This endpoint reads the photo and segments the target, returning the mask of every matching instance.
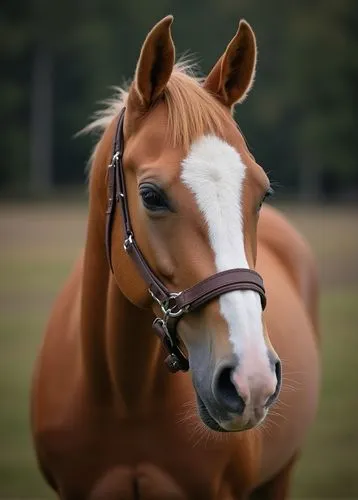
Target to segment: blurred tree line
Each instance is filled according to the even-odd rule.
[[[98,102],[111,95],[111,85],[119,85],[132,77],[142,42],[151,26],[166,14],[174,14],[173,34],[178,55],[188,51],[197,55],[202,72],[208,72],[236,31],[239,19],[244,17],[251,23],[256,33],[259,51],[258,70],[255,86],[245,104],[238,107],[236,116],[254,155],[278,185],[283,195],[295,193],[307,198],[353,196],[358,190],[358,143],[355,126],[358,104],[358,0],[272,0],[268,2],[253,0],[156,0],[151,2],[143,0],[20,0],[13,2],[8,1],[0,7],[0,60],[1,68],[0,91],[0,191],[44,193],[54,186],[84,184],[85,166],[95,139],[88,137],[74,138],[75,133],[87,123],[90,115],[98,108]]]

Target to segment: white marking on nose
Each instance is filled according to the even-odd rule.
[[[208,229],[210,243],[214,253],[216,267],[218,272],[234,268],[249,268],[245,253],[244,242],[242,208],[242,194],[246,168],[239,153],[232,147],[217,137],[213,136],[206,136],[193,143],[187,157],[183,162],[181,178],[184,184],[194,193],[197,204],[205,219]],[[235,291],[220,296],[219,300],[221,313],[228,325],[230,340],[233,346],[233,350],[240,360],[245,360],[244,365],[249,371],[258,365],[263,366],[267,374],[271,370],[263,333],[261,304],[259,295],[252,291]],[[247,377],[251,374],[246,372]]]
[[[239,394],[245,403],[247,405],[251,404],[253,407],[260,408],[264,407],[267,403],[271,396],[275,393],[277,381],[275,374],[267,373],[264,368],[263,375],[257,367],[257,372],[248,378],[245,375],[245,370],[241,370],[239,369],[232,373],[231,380]]]

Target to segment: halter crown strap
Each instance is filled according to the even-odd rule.
[[[106,214],[106,224],[105,241],[107,257],[111,271],[113,272],[111,253],[111,239],[115,210],[117,201],[121,206],[122,216],[125,235],[124,249],[133,260],[142,277],[149,287],[148,291],[152,297],[160,306],[163,314],[163,318],[156,318],[152,325],[170,354],[165,361],[172,373],[181,370],[186,372],[189,368],[189,363],[179,346],[179,340],[176,333],[177,323],[183,315],[201,307],[214,298],[234,290],[249,290],[257,292],[260,296],[262,309],[265,309],[266,303],[265,291],[262,278],[256,271],[249,269],[232,269],[217,273],[205,279],[191,287],[179,293],[172,293],[167,288],[153,272],[144,257],[135,240],[130,218],[124,173],[123,162],[124,144],[123,129],[125,108],[123,109],[118,120],[114,142],[112,161],[108,167],[108,204]]]

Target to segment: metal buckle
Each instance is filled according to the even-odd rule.
[[[131,233],[125,238],[123,246],[125,251],[127,252],[129,248],[133,243],[133,235]]]
[[[156,317],[153,323],[153,325],[159,325],[163,332],[164,336],[162,339],[166,344],[169,349],[172,349],[173,345],[173,342],[168,330],[166,322],[161,318]]]
[[[187,306],[176,311],[173,311],[176,305],[174,304],[171,308],[170,305],[170,300],[175,299],[180,296],[182,292],[175,292],[171,293],[169,297],[166,299],[162,301],[158,299],[152,291],[150,288],[148,291],[151,296],[159,305],[164,315],[164,318],[173,317],[178,317],[185,313],[186,313],[189,308],[189,306]]]
[[[112,164],[113,166],[114,162],[118,160],[120,155],[119,154],[118,150],[117,152],[115,152],[112,158]]]
[[[181,350],[179,345],[178,345],[176,337],[173,338],[168,329],[167,320],[167,314],[163,319],[158,317],[154,319],[153,326],[154,328],[169,354],[166,359],[165,362],[167,366],[171,372],[176,372],[180,370],[185,371],[189,370],[189,364],[187,359]],[[153,292],[150,291],[150,295],[159,303],[161,302],[154,296]]]

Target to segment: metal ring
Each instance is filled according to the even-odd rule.
[[[172,308],[169,307],[171,299],[175,299],[180,296],[182,292],[174,292],[170,294],[168,298],[167,298],[162,301],[159,300],[152,291],[153,290],[149,289],[149,293],[154,300],[160,305],[162,312],[165,318],[172,317],[178,317],[187,312],[189,308],[189,306],[187,306],[176,311],[172,311],[175,307],[175,303]]]
[[[180,296],[182,292],[177,293],[173,292],[166,301],[164,308],[162,306],[162,310],[165,315],[171,317],[178,317],[187,312],[189,306],[184,307],[186,308],[181,308],[176,311],[173,311],[176,305],[175,305],[171,308],[169,307],[170,301],[171,299],[175,299]]]

